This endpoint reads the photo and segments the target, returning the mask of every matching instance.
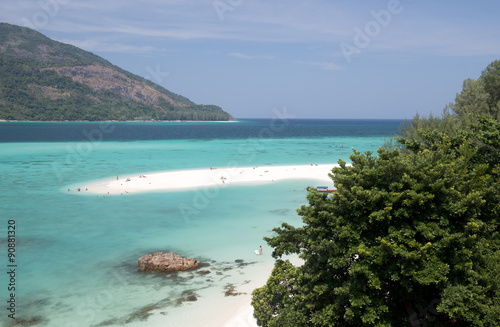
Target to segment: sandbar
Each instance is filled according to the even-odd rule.
[[[330,189],[335,188],[332,179],[329,175],[334,167],[339,164],[311,164],[309,165],[265,166],[221,168],[212,167],[201,169],[177,170],[149,173],[140,173],[133,175],[116,177],[95,181],[86,182],[79,185],[74,185],[68,189],[75,192],[78,188],[83,193],[118,195],[122,194],[148,192],[187,190],[210,187],[220,187],[237,184],[258,184],[269,183],[292,179],[299,179],[317,181],[319,185],[304,185],[304,189],[308,186],[326,186]]]

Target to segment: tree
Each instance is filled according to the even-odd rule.
[[[445,108],[440,116],[430,115],[426,117],[421,117],[418,113],[413,117],[411,121],[404,122],[400,128],[399,134],[406,138],[423,141],[421,133],[423,131],[430,131],[437,130],[452,135],[460,128],[460,123],[456,116],[451,112],[451,104]]]
[[[486,68],[482,73],[480,79],[483,82],[485,91],[490,95],[489,100],[489,104],[490,108],[493,108],[496,112],[500,111],[500,60],[496,60],[486,67]]]
[[[431,114],[427,117],[421,117],[417,114],[401,128],[400,133],[403,137],[418,138],[419,130],[431,131],[436,129],[453,135],[456,129],[466,129],[477,122],[477,117],[480,116],[490,117],[500,122],[500,60],[496,60],[489,64],[477,80],[471,79],[466,79],[463,83],[462,91],[456,95],[454,102],[449,104],[443,111],[442,116],[435,116]]]
[[[481,79],[476,80],[468,79],[463,82],[462,92],[456,96],[455,102],[452,106],[452,110],[456,113],[458,119],[467,124],[471,122],[476,115],[488,116],[497,119],[497,113],[494,107],[490,107],[490,94],[486,91],[484,81]]]
[[[273,256],[278,259],[287,254],[298,254],[304,261],[302,266],[294,267],[287,261],[278,260],[266,285],[253,292],[254,314],[261,326],[423,326],[429,323],[433,326],[500,326],[500,283],[497,278],[500,273],[500,233],[498,217],[500,213],[500,124],[493,119],[481,118],[473,129],[460,131],[454,137],[444,133],[421,132],[425,143],[412,143],[413,148],[406,151],[379,149],[377,156],[355,152],[351,155],[352,167],[339,160],[340,167],[332,170],[337,190],[331,199],[319,192],[311,192],[308,196],[309,205],[298,210],[305,224],[300,228],[285,224],[273,230],[278,234],[265,240],[274,248]]]

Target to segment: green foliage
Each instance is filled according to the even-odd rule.
[[[460,124],[455,115],[452,114],[450,107],[446,107],[442,112],[441,116],[436,116],[431,114],[427,117],[422,117],[417,114],[413,117],[411,121],[406,121],[401,127],[399,133],[403,137],[407,139],[414,139],[417,141],[422,142],[423,140],[421,137],[420,131],[430,131],[439,130],[445,133],[452,135],[459,128]]]
[[[467,129],[478,121],[476,117],[490,117],[500,122],[500,60],[496,60],[491,63],[482,73],[478,80],[466,79],[463,83],[462,91],[456,95],[455,101],[447,106],[443,111],[442,116],[435,116],[431,114],[429,117],[421,117],[417,114],[411,121],[406,123],[400,130],[400,135],[405,138],[419,141],[419,130],[431,131],[436,130],[450,134],[454,134],[457,129]]]
[[[491,63],[482,73],[480,80],[483,82],[485,91],[489,94],[489,98],[488,103],[490,108],[495,108],[496,112],[500,111],[500,60],[496,60]],[[495,118],[498,120],[498,116]]]
[[[478,123],[467,130],[459,130],[453,136],[446,133],[421,131],[422,143],[407,143],[407,151],[379,149],[377,156],[355,152],[351,156],[352,166],[340,161],[340,167],[332,170],[337,190],[331,200],[320,192],[311,192],[308,197],[309,205],[301,207],[298,211],[303,218],[304,226],[298,228],[285,224],[275,230],[276,236],[265,239],[274,249],[273,256],[279,259],[282,255],[297,253],[305,262],[300,268],[279,261],[266,285],[254,291],[252,301],[259,324],[263,326],[431,326],[500,326],[500,289],[497,277],[500,273],[500,233],[498,217],[500,213],[500,124],[491,118],[480,118]]]
[[[302,272],[287,261],[278,260],[275,265],[273,272],[266,285],[261,288],[254,291],[254,296],[251,304],[256,308],[255,313],[258,325],[264,325],[272,327],[285,326],[294,326],[307,324],[308,318],[301,315],[298,306],[300,307],[302,303],[298,299],[299,293],[295,291],[300,283],[301,278],[300,273]],[[283,312],[279,320],[269,320],[268,317],[273,315],[277,311]]]
[[[452,107],[457,116],[463,123],[468,124],[474,121],[474,116],[478,115],[492,117],[496,119],[500,119],[498,108],[490,106],[491,95],[486,90],[484,81],[481,79],[476,80],[468,79],[463,82],[462,92],[456,96],[455,102]]]
[[[54,41],[31,29],[0,22],[0,119],[13,120],[49,120],[53,121],[68,120],[88,120],[93,121],[108,120],[229,120],[233,117],[217,106],[209,106],[197,105],[186,98],[171,92],[152,82],[113,65],[104,59],[91,53],[63,43]],[[160,97],[157,106],[128,99],[122,95],[107,90],[96,91],[87,85],[75,81],[48,68],[61,67],[90,66],[106,67],[126,76],[137,84],[147,85],[176,102],[176,106]]]
[[[113,66],[108,61],[96,55],[71,45],[49,39],[40,33],[32,29],[0,22],[0,44],[7,48],[2,52],[4,56],[15,58],[31,59],[36,63],[46,65],[56,66],[77,65],[87,65],[93,63],[98,63],[107,66]]]

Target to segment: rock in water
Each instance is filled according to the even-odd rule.
[[[190,258],[185,258],[172,252],[168,253],[158,252],[158,253],[146,255],[138,259],[139,271],[147,272],[152,271],[157,271],[169,273],[171,272],[192,270],[197,268],[201,266],[201,264],[197,262],[197,260]]]

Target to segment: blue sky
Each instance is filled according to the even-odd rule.
[[[47,0],[25,1],[4,0],[0,4],[0,21],[34,28],[51,38],[80,47],[99,55],[123,68],[153,81],[200,104],[217,104],[237,118],[273,118],[277,111],[296,118],[410,118],[417,114],[439,114],[461,89],[463,79],[476,78],[489,63],[500,58],[500,2],[495,0],[485,1],[376,0],[368,1],[294,0],[127,0],[113,1]]]

